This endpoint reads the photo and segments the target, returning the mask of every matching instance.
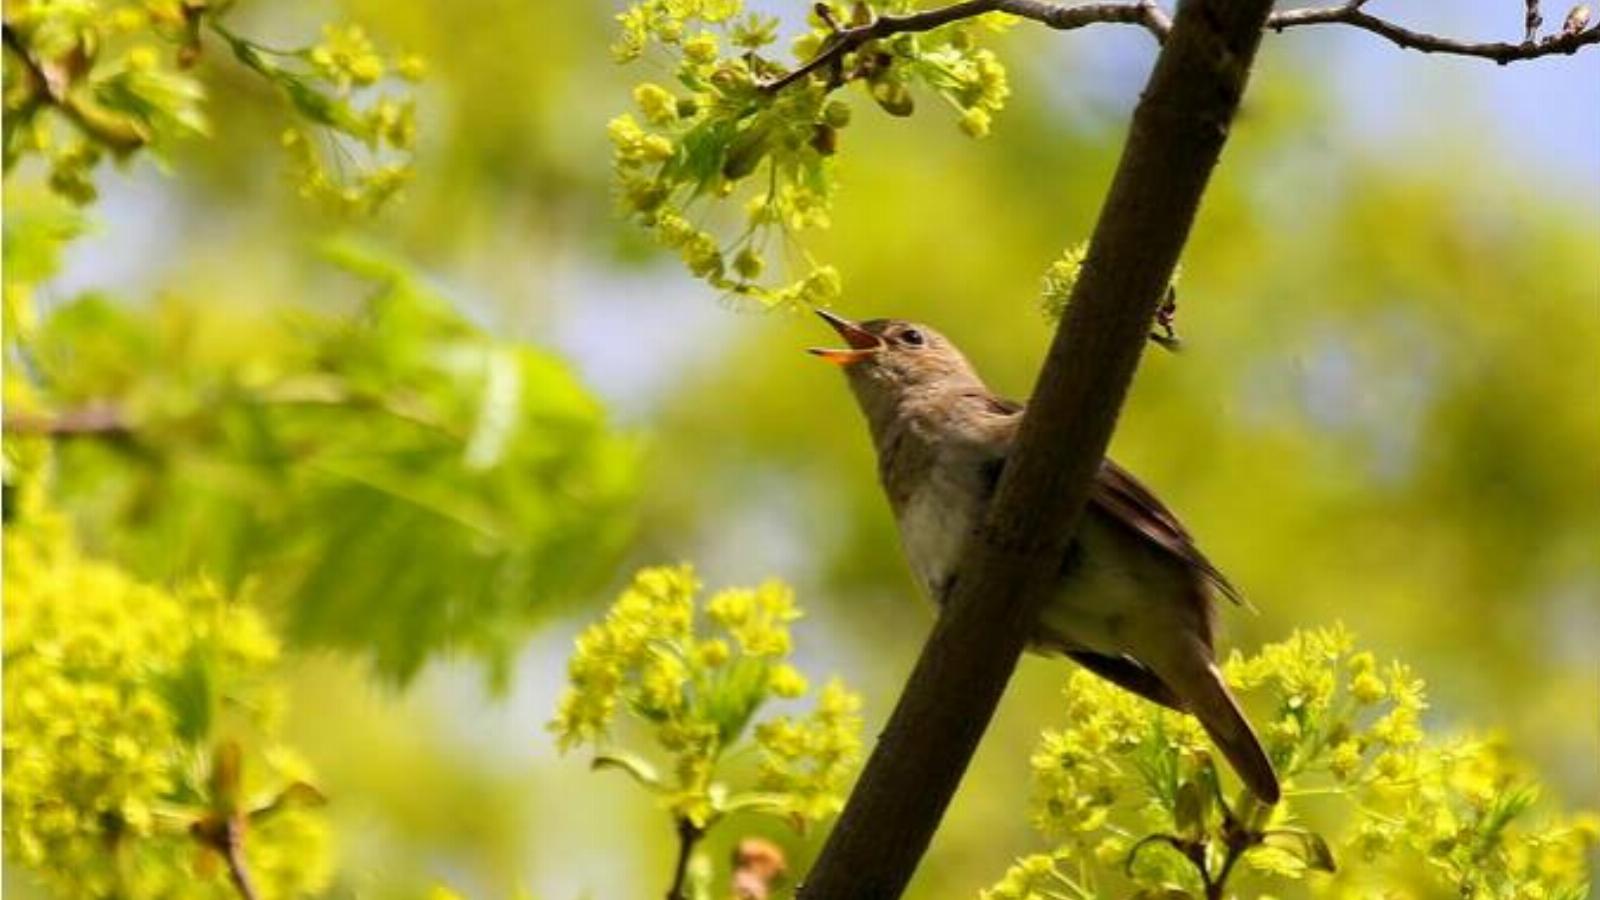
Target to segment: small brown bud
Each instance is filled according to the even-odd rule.
[[[745,838],[738,843],[733,856],[733,895],[736,900],[767,900],[774,896],[777,884],[787,871],[786,857],[782,849],[775,844],[762,838]]]
[[[1566,15],[1561,32],[1561,37],[1569,37],[1581,33],[1589,24],[1592,13],[1589,6],[1582,4],[1577,4]]]
[[[809,145],[819,154],[825,156],[831,156],[837,152],[838,144],[838,133],[836,129],[824,123],[815,125]]]

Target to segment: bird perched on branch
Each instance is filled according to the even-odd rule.
[[[1075,542],[1062,562],[1059,586],[1041,613],[1032,641],[1035,651],[1065,654],[1095,673],[1154,702],[1195,716],[1251,791],[1266,804],[1277,803],[1281,791],[1271,763],[1214,662],[1215,595],[1239,601],[1238,592],[1197,547],[1175,515],[1126,471],[1107,459],[1099,469]],[[1024,406],[992,394],[960,351],[942,335],[924,326],[892,319],[856,322],[819,310],[849,347],[809,351],[842,367],[869,426],[885,488],[912,571],[934,602],[945,603],[966,536],[979,525],[1018,433]]]

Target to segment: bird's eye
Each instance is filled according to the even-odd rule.
[[[912,346],[922,346],[925,341],[923,334],[917,330],[908,328],[901,332],[900,339],[902,343]]]

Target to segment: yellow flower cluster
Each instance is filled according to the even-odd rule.
[[[1584,813],[1568,817],[1546,817],[1536,824],[1528,821],[1539,790],[1499,741],[1460,740],[1417,754],[1404,769],[1375,782],[1374,789],[1358,795],[1364,815],[1351,844],[1366,866],[1417,860],[1439,881],[1460,896],[1504,898],[1581,898],[1589,881],[1588,856],[1600,840],[1600,815]]]
[[[1048,266],[1041,280],[1040,309],[1047,319],[1053,321],[1060,320],[1068,307],[1071,295],[1087,257],[1089,241],[1083,240],[1065,249],[1060,256]],[[1175,269],[1169,284],[1169,291],[1175,291],[1182,275],[1181,265]]]
[[[1043,834],[1071,839],[1102,832],[1115,812],[1132,812],[1133,824],[1166,827],[1172,826],[1171,810],[1178,784],[1196,778],[1203,766],[1209,766],[1206,739],[1196,720],[1154,706],[1086,672],[1074,672],[1066,688],[1068,729],[1044,732],[1030,762],[1034,775],[1032,821]]]
[[[207,134],[205,91],[193,65],[206,49],[200,35],[213,32],[231,52],[231,58],[277,86],[301,124],[287,131],[283,141],[301,192],[343,212],[372,212],[393,196],[408,179],[416,126],[409,96],[367,97],[390,76],[412,82],[423,76],[424,64],[412,54],[386,61],[359,25],[326,26],[320,43],[290,52],[274,51],[229,30],[223,20],[230,4],[181,3],[176,0],[76,0],[71,3],[19,0],[6,6],[7,34],[14,37],[15,79],[8,67],[6,170],[26,155],[41,154],[49,161],[48,184],[57,193],[81,205],[95,199],[94,172],[108,155],[120,159],[150,146],[160,149],[181,138]],[[43,84],[45,71],[70,83]],[[371,160],[356,160],[351,151],[365,148]],[[325,154],[339,154],[340,164],[329,166]],[[92,67],[71,60],[93,59]]]
[[[610,609],[604,620],[584,630],[576,639],[576,651],[569,661],[569,684],[552,725],[562,750],[605,738],[621,701],[638,702],[646,718],[659,719],[682,703],[682,690],[687,674],[673,648],[683,645],[689,635],[693,613],[693,598],[700,586],[689,566],[642,569]]]
[[[1075,886],[1073,879],[1060,867],[1063,857],[1050,854],[1034,854],[1019,859],[1008,869],[999,882],[979,893],[980,900],[1049,900],[1070,895],[1062,892],[1063,886]]]
[[[1285,801],[1268,812],[1243,799],[1229,808],[1204,733],[1193,720],[1152,705],[1085,672],[1074,673],[1066,687],[1068,728],[1044,733],[1032,760],[1034,779],[1033,823],[1057,844],[1052,854],[1024,858],[983,896],[999,900],[1103,893],[1122,883],[1145,890],[1180,888],[1193,894],[1204,888],[1195,860],[1205,863],[1209,876],[1303,879],[1334,869],[1333,853],[1319,833],[1342,833],[1347,854],[1365,861],[1357,870],[1317,875],[1320,888],[1419,891],[1441,883],[1462,896],[1577,898],[1587,878],[1586,853],[1595,844],[1599,820],[1592,816],[1529,822],[1536,791],[1494,742],[1427,743],[1420,724],[1426,701],[1424,685],[1405,664],[1381,664],[1340,627],[1296,633],[1248,658],[1235,654],[1224,667],[1228,680],[1257,711],[1256,722],[1285,786]]]
[[[793,798],[792,813],[800,821],[817,821],[837,813],[842,806],[843,790],[860,756],[861,740],[860,699],[835,679],[824,685],[813,711],[804,718],[780,717],[756,727],[756,742],[763,752],[757,789],[788,795]]]
[[[72,546],[60,521],[35,511],[25,524],[8,524],[5,544],[4,667],[4,839],[6,855],[64,895],[92,897],[224,897],[232,890],[225,877],[196,879],[192,870],[197,848],[186,829],[192,818],[179,802],[196,795],[196,761],[205,757],[209,726],[225,702],[252,710],[250,728],[270,734],[276,700],[262,680],[279,649],[258,615],[202,586],[169,591],[138,582],[114,567],[83,558]],[[254,877],[271,896],[295,895],[320,888],[327,879],[327,832],[321,820],[304,811],[291,811],[253,832],[245,847]]]
[[[417,129],[414,97],[377,92],[386,79],[416,82],[424,76],[425,63],[413,53],[386,60],[360,25],[326,25],[320,42],[299,53],[309,64],[308,72],[289,68],[238,37],[231,38],[247,64],[280,85],[306,123],[285,129],[281,142],[290,160],[290,171],[301,195],[343,215],[371,215],[388,202],[410,181]],[[347,139],[365,150],[368,157],[346,171],[351,149],[338,144]],[[330,155],[340,156],[340,163],[329,166]]]
[[[823,306],[835,300],[842,289],[837,271],[786,245],[804,230],[828,227],[834,174],[832,164],[842,131],[852,120],[850,103],[829,96],[844,84],[857,83],[890,114],[905,115],[913,110],[912,86],[926,86],[958,110],[963,131],[982,137],[1009,94],[1006,71],[992,52],[974,46],[981,21],[957,22],[925,34],[903,34],[867,43],[840,59],[838,67],[774,87],[792,67],[762,54],[777,40],[777,19],[744,10],[743,0],[640,0],[617,16],[622,32],[612,51],[620,63],[638,60],[649,47],[659,47],[676,60],[677,89],[646,81],[632,95],[643,125],[629,113],[613,119],[608,130],[614,149],[615,180],[623,207],[666,248],[676,251],[691,273],[727,295],[755,300],[768,306]],[[897,3],[834,4],[813,7],[809,30],[793,44],[797,67],[821,50],[834,23],[860,21],[859,17],[903,10]],[[728,198],[738,192],[744,197],[742,229],[730,241],[690,222],[711,218],[696,207]],[[784,258],[805,261],[784,283],[764,283],[769,255],[792,249]]]
[[[602,619],[579,634],[569,666],[569,684],[550,726],[562,750],[589,744],[597,750],[597,765],[623,768],[662,797],[676,816],[702,829],[735,808],[762,811],[803,822],[823,818],[838,809],[840,794],[859,754],[859,698],[834,681],[821,690],[814,709],[802,718],[780,717],[756,726],[755,743],[763,751],[759,794],[740,794],[716,782],[718,762],[740,741],[768,699],[799,699],[809,690],[805,677],[786,661],[793,644],[788,626],[802,615],[788,586],[772,580],[757,587],[724,589],[703,602],[703,621],[696,615],[700,584],[689,566],[647,568],[639,572]],[[671,761],[672,777],[664,780],[640,756],[616,750],[611,739],[623,711]]]
[[[309,49],[307,57],[314,67],[324,78],[346,90],[353,86],[364,87],[372,85],[384,77],[387,66],[360,25],[328,25],[323,26],[323,40]]]
[[[80,205],[96,198],[95,170],[108,155],[120,160],[148,147],[164,148],[183,138],[204,134],[208,126],[202,108],[204,89],[185,69],[188,43],[172,39],[181,31],[182,16],[174,3],[152,0],[77,0],[72,3],[20,0],[6,4],[5,19],[8,38],[5,104],[6,130],[5,167],[8,173],[21,158],[38,153],[49,163],[47,183],[54,192]]]

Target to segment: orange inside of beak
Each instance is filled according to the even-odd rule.
[[[851,321],[828,311],[818,309],[817,314],[835,330],[849,345],[849,349],[817,348],[809,348],[808,352],[826,361],[842,366],[854,364],[870,358],[882,348],[883,343],[880,338]]]

